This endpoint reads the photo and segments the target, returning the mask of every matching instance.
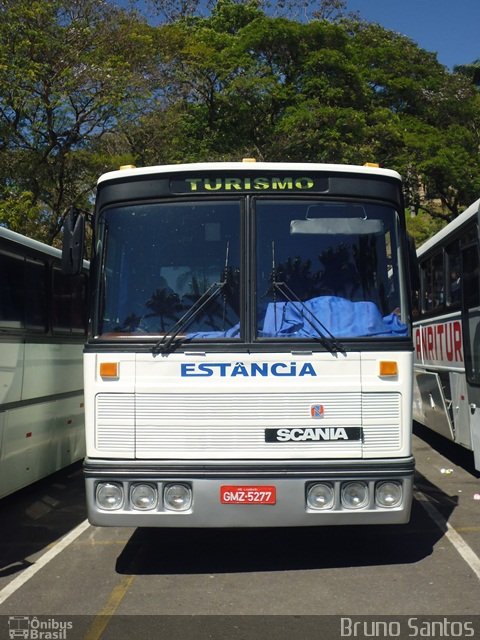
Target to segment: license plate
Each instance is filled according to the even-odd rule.
[[[263,505],[276,503],[276,486],[228,486],[221,486],[220,491],[220,502],[223,504],[258,504]]]

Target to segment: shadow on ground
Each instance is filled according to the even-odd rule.
[[[32,563],[29,558],[66,534],[86,518],[84,483],[81,461],[1,500],[0,501],[0,578],[12,575],[26,568]]]
[[[475,470],[473,452],[460,445],[453,442],[429,429],[417,422],[413,422],[413,433],[435,450],[456,465],[462,468],[476,478],[480,478],[480,471]]]
[[[429,517],[418,501],[413,500],[411,522],[405,525],[256,529],[161,529],[137,528],[117,559],[116,570],[121,574],[190,574],[306,570],[312,569],[388,565],[415,563],[432,553],[433,547],[444,534]],[[424,477],[417,474],[416,482],[421,485],[423,494],[434,492],[436,501],[442,503],[442,513],[448,517],[457,504],[455,498],[451,498],[429,483]]]

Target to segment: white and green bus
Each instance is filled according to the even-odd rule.
[[[251,527],[403,523],[409,520],[414,469],[411,445],[413,347],[410,322],[409,251],[405,227],[401,180],[397,172],[371,167],[316,164],[236,162],[191,164],[142,168],[127,167],[99,177],[94,220],[91,327],[84,353],[87,454],[84,466],[89,520],[96,525],[192,527]],[[64,252],[79,255],[76,232],[82,233],[82,217],[70,219]],[[73,258],[68,269],[78,269]]]
[[[3,497],[84,457],[85,451],[82,360],[82,351],[86,333],[86,296],[88,263],[81,262],[78,275],[67,276],[61,270],[61,251],[2,227],[0,231],[0,497]]]

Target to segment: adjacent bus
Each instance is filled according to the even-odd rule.
[[[420,269],[420,292],[417,305],[418,315],[414,323],[415,365],[414,405],[413,414],[417,421],[449,439],[473,451],[475,468],[480,471],[480,291],[479,268],[479,222],[480,200],[477,201],[418,249],[417,253]]]
[[[370,167],[317,164],[237,162],[127,168],[100,176],[96,197],[91,328],[84,354],[87,454],[84,467],[89,520],[96,525],[191,527],[252,527],[402,523],[409,520],[414,464],[411,447],[413,350],[410,322],[409,259],[400,176],[394,171]],[[79,216],[69,222],[65,252],[73,257],[83,220]]]
[[[61,251],[0,227],[0,498],[11,493],[82,458],[85,453],[82,360],[82,350],[86,332],[86,307],[87,263],[81,264],[81,272],[74,276],[66,276],[61,270]]]

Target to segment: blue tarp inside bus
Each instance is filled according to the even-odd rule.
[[[372,337],[399,337],[407,335],[407,327],[394,312],[382,317],[375,303],[367,301],[354,302],[337,296],[321,296],[302,302],[277,302],[268,304],[260,337],[301,338],[315,338],[321,334],[326,336],[330,334],[337,338]],[[192,339],[235,338],[239,337],[239,324],[226,331],[200,332],[188,334],[188,338]],[[319,318],[321,325],[314,319]]]

